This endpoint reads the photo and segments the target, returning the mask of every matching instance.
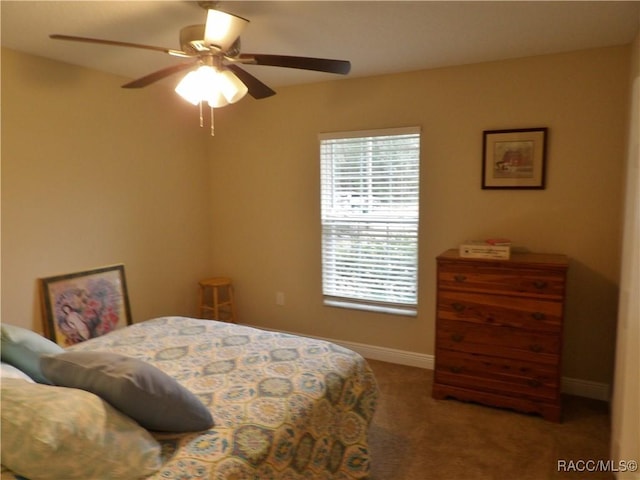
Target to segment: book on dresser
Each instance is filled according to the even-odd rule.
[[[461,257],[466,258],[500,259],[509,259],[510,257],[511,248],[510,244],[494,244],[483,241],[467,241],[459,246],[459,253]]]
[[[568,260],[564,254],[511,253],[510,259],[478,259],[461,257],[458,249],[451,249],[437,256],[436,344],[433,397],[438,399],[451,398],[511,409],[528,413],[536,413],[551,421],[561,422],[561,362],[563,321]]]

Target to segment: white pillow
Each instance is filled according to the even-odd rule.
[[[32,383],[35,381],[25,373],[16,367],[10,364],[4,362],[0,362],[0,377],[3,379],[7,378],[22,379]]]
[[[18,475],[37,480],[135,479],[151,475],[161,467],[161,447],[148,431],[95,395],[84,390],[26,382],[20,379],[2,379],[1,387],[2,407],[0,411],[0,425],[2,442],[1,463]]]

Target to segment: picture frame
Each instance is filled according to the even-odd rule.
[[[48,277],[40,279],[44,331],[47,337],[59,345],[65,347],[99,336],[132,323],[124,267],[123,263],[84,271]]]
[[[546,141],[548,129],[544,127],[538,128],[529,128],[505,130],[487,130],[483,132],[482,188],[483,189],[544,189],[546,180]]]

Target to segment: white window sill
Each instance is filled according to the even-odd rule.
[[[417,317],[417,307],[412,307],[388,306],[372,304],[367,304],[355,302],[351,302],[344,300],[324,299],[322,303],[326,306],[359,310],[397,315]]]

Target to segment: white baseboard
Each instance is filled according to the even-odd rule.
[[[434,370],[434,356],[425,354],[362,344],[337,340],[325,339],[355,351],[364,357],[370,359]],[[610,389],[608,384],[567,377],[563,377],[561,383],[561,389],[563,393],[573,395],[609,402],[610,398]]]
[[[610,402],[610,387],[608,384],[602,383],[567,377],[563,377],[561,388],[563,393],[590,398],[607,402]]]
[[[353,342],[331,339],[322,339],[335,343],[352,350],[369,359],[410,366],[433,370],[434,368],[434,356],[426,354],[364,344]]]
[[[433,370],[434,368],[434,356],[426,354],[383,347],[353,342],[321,337],[313,337],[318,339],[331,342],[352,350],[369,359]],[[608,384],[567,377],[562,377],[561,389],[563,393],[573,395],[609,402],[610,398],[610,387]],[[292,332],[282,332],[295,335],[310,336]],[[267,330],[270,330],[264,327],[255,327]]]

